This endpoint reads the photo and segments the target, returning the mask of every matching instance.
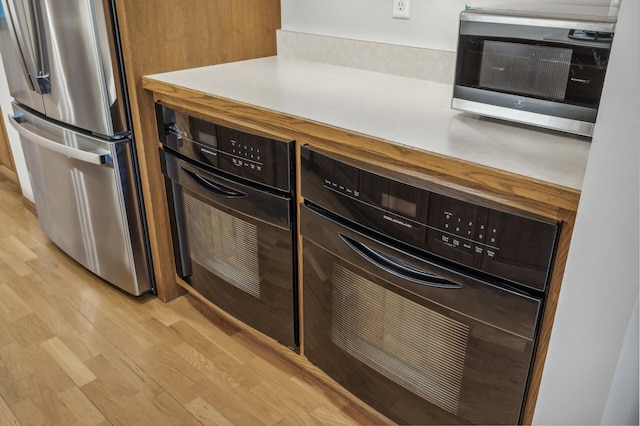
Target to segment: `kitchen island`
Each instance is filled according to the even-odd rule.
[[[438,185],[450,187],[464,194],[561,223],[554,266],[549,287],[523,420],[527,424],[531,421],[561,283],[590,146],[589,139],[483,118],[451,110],[449,106],[452,89],[450,85],[280,57],[265,58],[147,76],[143,81],[145,88],[153,92],[156,101],[220,124],[242,130],[296,141],[297,148],[307,145],[365,161],[377,167],[404,173]],[[167,217],[167,206],[152,206],[152,214]]]

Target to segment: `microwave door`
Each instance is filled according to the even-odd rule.
[[[111,137],[127,130],[119,78],[114,72],[116,61],[110,53],[115,51],[110,44],[115,37],[110,35],[111,21],[108,1],[92,0],[77,2],[62,2],[55,0],[33,0],[39,4],[43,15],[42,26],[45,60],[50,78],[50,91],[43,96],[47,117],[104,136]]]
[[[41,113],[45,112],[42,95],[38,81],[39,70],[37,58],[41,58],[38,47],[35,20],[36,15],[32,2],[25,2],[21,0],[0,0],[0,50],[11,96],[17,101]]]

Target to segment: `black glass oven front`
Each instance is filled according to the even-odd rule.
[[[301,147],[301,172],[303,203],[300,213],[300,227],[303,243],[304,356],[361,399],[399,424],[512,424],[519,423],[538,331],[539,317],[549,277],[558,223],[504,211],[481,204],[476,197],[453,193],[451,189],[316,149]]]
[[[160,152],[167,185],[167,193],[177,273],[184,281],[217,306],[248,325],[294,350],[298,350],[297,309],[297,274],[293,204],[291,144],[213,124],[159,105],[158,118],[164,148]]]

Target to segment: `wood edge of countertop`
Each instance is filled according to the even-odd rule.
[[[142,81],[144,89],[154,92],[154,100],[201,114],[203,118],[222,119],[245,130],[295,140],[302,145],[307,144],[357,158],[366,152],[366,161],[419,177],[428,176],[430,180],[450,183],[471,193],[477,193],[499,204],[527,211],[554,219],[560,217],[560,210],[577,211],[581,191],[552,183],[432,152],[407,146],[281,112],[183,87],[145,76]]]

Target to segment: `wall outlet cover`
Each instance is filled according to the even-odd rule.
[[[410,19],[410,0],[393,0],[393,12],[392,16],[396,19]]]

